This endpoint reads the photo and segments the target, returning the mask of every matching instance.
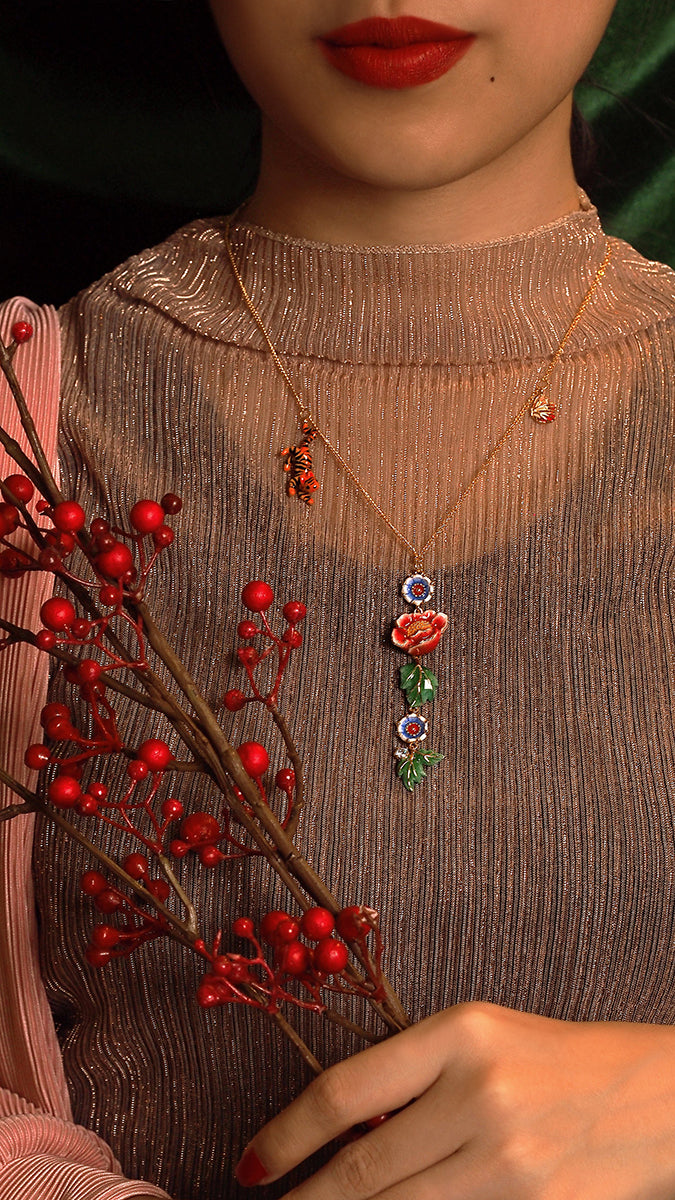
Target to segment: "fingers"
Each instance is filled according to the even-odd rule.
[[[418,1100],[375,1130],[339,1150],[332,1160],[312,1178],[293,1191],[293,1200],[369,1200],[401,1182],[405,1181],[453,1156],[469,1135],[467,1106],[453,1106],[442,1080],[432,1085]]]
[[[446,1038],[439,1036],[447,1020],[447,1014],[439,1014],[325,1071],[286,1109],[261,1130],[250,1145],[237,1168],[237,1178],[242,1183],[260,1182],[262,1178],[255,1162],[256,1157],[267,1182],[280,1177],[321,1147],[357,1124],[382,1113],[402,1108],[433,1085],[443,1071]]]
[[[508,1181],[491,1169],[482,1157],[475,1153],[472,1147],[465,1147],[450,1157],[379,1193],[372,1200],[522,1200],[523,1191],[512,1189]],[[283,1200],[295,1200],[296,1192],[291,1192]]]

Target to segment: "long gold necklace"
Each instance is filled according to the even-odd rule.
[[[410,555],[414,567],[401,586],[401,593],[411,609],[396,619],[392,635],[393,644],[408,655],[409,660],[400,670],[400,684],[406,697],[408,711],[396,724],[397,737],[402,744],[395,752],[398,774],[407,790],[411,791],[425,778],[427,769],[441,761],[444,756],[424,746],[429,731],[429,718],[421,711],[434,700],[438,689],[437,676],[419,661],[437,646],[447,626],[448,616],[427,607],[435,591],[434,583],[424,572],[424,560],[431,547],[448,525],[527,412],[536,423],[547,424],[555,419],[558,411],[546,392],[551,376],[607,269],[612,255],[612,242],[607,241],[605,254],[574,316],[532,393],[516,413],[475,474],[456,500],[447,509],[427,540],[418,548],[393,522],[358,478],[349,463],[316,423],[309,407],[298,393],[247,290],[233,254],[230,236],[234,213],[225,225],[225,245],[232,271],[243,299],[267,345],[274,363],[284,380],[298,407],[303,436],[299,442],[282,450],[288,493],[311,505],[319,485],[313,470],[311,444],[317,437],[338,462],[361,496]]]

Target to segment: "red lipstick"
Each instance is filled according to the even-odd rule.
[[[343,74],[369,86],[387,89],[403,89],[428,83],[442,76],[463,57],[475,40],[472,33],[417,17],[402,16],[397,18],[368,18],[339,28],[322,35],[318,40],[322,51],[330,63]]]

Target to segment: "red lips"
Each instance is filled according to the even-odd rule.
[[[475,34],[417,17],[404,16],[393,19],[368,18],[333,30],[319,37],[319,45],[328,61],[343,74],[369,86],[392,89],[402,89],[428,83],[446,73],[468,50],[475,39]]]

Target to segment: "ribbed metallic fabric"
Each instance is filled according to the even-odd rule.
[[[433,744],[446,758],[411,797],[394,778],[394,722],[404,711],[390,629],[403,604],[397,589],[413,563],[318,442],[315,463],[322,489],[312,509],[286,497],[279,450],[298,438],[297,412],[229,273],[220,221],[200,221],[119,269],[64,309],[63,474],[88,510],[124,510],[138,498],[176,490],[185,497],[176,542],[154,576],[149,602],[212,704],[242,679],[233,655],[241,586],[251,578],[268,579],[280,601],[302,599],[308,608],[303,649],[281,696],[307,763],[309,800],[299,835],[302,848],[344,902],[367,902],[382,912],[387,970],[415,1019],[473,997],[566,1019],[671,1022],[675,1019],[675,603],[674,598],[674,275],[617,242],[610,267],[554,374],[550,389],[560,414],[549,426],[524,420],[425,561],[449,628],[431,663],[441,682],[433,714]],[[273,235],[241,222],[232,229],[234,250],[250,293],[316,420],[406,536],[422,543],[526,398],[566,330],[606,250],[596,211],[588,206],[524,237],[470,246],[381,248],[327,246]],[[108,1139],[128,1174],[152,1180],[184,1200],[218,1200],[239,1194],[230,1171],[248,1137],[308,1081],[304,1068],[262,1015],[236,1009],[201,1012],[194,1001],[195,966],[180,949],[157,943],[99,973],[81,963],[94,913],[77,889],[86,858],[43,826],[36,837],[35,862],[45,980],[60,1031],[75,1117]],[[202,907],[206,936],[238,913],[258,916],[284,899],[258,859],[212,871],[196,869],[190,856],[180,868]],[[326,1065],[357,1048],[341,1031],[305,1016],[300,1025]],[[257,736],[282,758],[263,712],[222,716],[233,742]],[[181,796],[189,805],[218,812],[217,799],[201,782],[183,780]],[[122,711],[130,743],[156,732],[145,715]]]

